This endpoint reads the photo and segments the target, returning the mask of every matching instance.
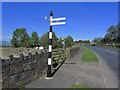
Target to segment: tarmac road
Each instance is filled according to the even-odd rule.
[[[107,88],[118,88],[118,70],[119,72],[118,66],[118,62],[119,64],[118,59],[118,49],[116,48],[101,46],[85,46],[91,49],[96,52],[96,55],[97,53],[100,57],[98,58],[101,58],[100,61],[101,68],[104,80],[105,86]]]

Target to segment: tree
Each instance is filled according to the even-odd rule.
[[[107,31],[107,32],[104,38],[105,39],[105,43],[114,44],[118,43],[119,39],[118,41],[119,37],[118,33],[119,25],[119,24],[116,26],[111,25]]]
[[[29,38],[28,42],[26,46],[29,47],[34,47],[33,44],[32,38],[30,36],[30,40]]]
[[[107,31],[106,37],[110,40],[107,42],[112,44],[114,39],[115,39],[115,35],[114,37],[115,33],[115,28],[112,24],[112,27],[111,25]]]
[[[105,44],[106,42],[105,38],[101,38],[100,42],[101,44]]]
[[[39,44],[39,38],[37,33],[36,32],[32,32],[31,39],[32,45],[35,46]]]
[[[97,37],[93,39],[93,42],[97,44],[101,44],[102,37],[101,39],[101,37]],[[90,42],[90,41],[89,40],[89,42]]]
[[[44,34],[40,37],[40,41],[39,41],[41,46],[49,48],[48,47],[49,43],[49,39],[48,36],[49,38],[49,33],[48,32]],[[57,41],[58,39],[56,35],[55,36],[55,32],[53,32],[52,35],[52,44],[53,48],[52,46],[53,49],[57,47]]]
[[[57,48],[57,44],[58,38],[55,33],[54,31],[53,34],[53,45],[52,43],[53,49],[56,48]]]
[[[43,34],[40,38],[40,42],[39,40],[40,46],[47,47],[48,47],[49,44],[48,43],[49,38],[48,37],[48,33]]]
[[[116,41],[118,41],[116,42],[120,44],[120,32],[119,34],[120,30],[120,23],[119,21],[117,28],[118,32],[117,30],[118,35],[117,33],[118,36]]]
[[[65,38],[65,43],[66,47],[71,47],[73,44],[73,38],[70,36],[69,36]]]
[[[57,48],[62,48],[62,43],[63,41],[60,37],[57,42]]]
[[[11,38],[11,43],[13,47],[28,47],[29,42],[30,38],[26,31],[26,28],[17,28],[13,33],[12,40]]]
[[[119,32],[120,28],[120,23],[117,23],[119,24],[115,26],[111,25],[107,30],[107,32],[105,36],[103,37],[105,38],[101,38],[97,37],[93,40],[95,43],[108,44],[119,44],[120,42],[120,36],[118,32]]]
[[[77,41],[82,44],[82,40]]]

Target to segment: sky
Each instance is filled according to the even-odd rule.
[[[81,40],[79,39],[88,40],[92,40],[96,37],[103,37],[106,33],[108,28],[112,25],[117,25],[118,21],[118,3],[116,2],[75,2],[77,3],[69,2],[61,2],[57,3],[53,2],[8,2],[3,2],[2,5],[2,38],[3,40],[7,40],[9,41],[12,36],[13,31],[17,28],[26,28],[29,35],[34,31],[38,33],[39,37],[45,33],[49,31],[49,22],[43,17],[47,16],[49,19],[49,14],[52,10],[53,12],[53,18],[60,17],[66,17],[67,19],[65,20],[66,24],[65,25],[53,26],[53,30],[59,38],[60,37],[67,37],[68,35],[72,36],[74,40]]]

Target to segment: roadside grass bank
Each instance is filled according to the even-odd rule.
[[[83,46],[82,45],[83,50],[83,54],[84,53],[82,57],[82,61],[87,62],[98,62],[99,61],[98,58],[92,50]]]
[[[69,89],[70,90],[92,90],[90,87],[84,84],[80,84],[76,85],[77,84],[73,84],[68,87]],[[83,89],[80,89],[81,88]]]

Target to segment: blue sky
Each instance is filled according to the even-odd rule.
[[[50,11],[53,11],[54,16],[52,17],[60,17],[64,16],[67,18],[66,21],[66,25],[57,26],[53,26],[53,30],[59,38],[60,37],[65,37],[69,35],[71,35],[74,39],[75,40],[83,39],[87,39],[91,40],[96,37],[102,37],[106,34],[106,30],[112,25],[117,25],[118,21],[118,3],[112,2],[113,3],[107,2],[100,3],[96,2],[88,2],[82,3],[84,2],[70,3],[66,2],[62,3],[45,3],[41,2],[33,3],[28,2],[24,3],[20,2],[16,3],[4,3],[6,2],[2,3],[2,34],[3,40],[10,40],[10,39],[12,36],[12,32],[17,28],[27,28],[27,31],[29,35],[34,31],[38,33],[39,37],[43,34],[49,31],[49,25],[48,21],[43,18],[46,16],[50,17],[49,16]]]

